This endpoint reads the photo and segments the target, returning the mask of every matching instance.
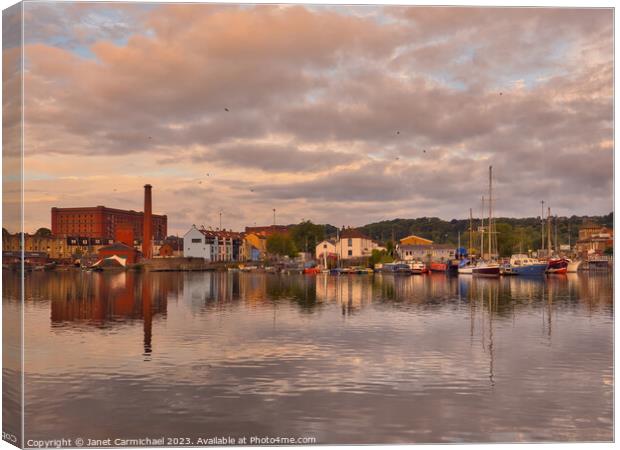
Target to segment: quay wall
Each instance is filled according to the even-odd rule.
[[[156,258],[144,260],[134,266],[134,268],[149,271],[205,271],[226,270],[230,267],[238,267],[238,262],[208,262],[202,258],[180,257],[173,257],[171,258]]]

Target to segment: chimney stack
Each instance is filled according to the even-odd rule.
[[[143,229],[142,250],[143,256],[146,260],[152,258],[152,240],[153,236],[152,225],[152,195],[151,191],[152,187],[149,183],[144,186],[144,206]]]

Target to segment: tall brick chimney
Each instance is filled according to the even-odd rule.
[[[143,230],[142,249],[143,257],[147,259],[152,258],[152,240],[153,236],[152,223],[152,195],[151,191],[152,187],[149,183],[144,186],[144,207]]]

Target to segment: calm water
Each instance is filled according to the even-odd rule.
[[[55,272],[29,274],[26,283],[25,332],[26,439],[72,438],[205,437],[225,436],[314,437],[318,443],[383,443],[613,440],[613,300],[611,274],[583,274],[534,279],[516,277],[499,279],[448,278],[441,275],[403,277],[362,275],[344,277],[230,273],[161,273],[157,274]],[[5,273],[5,310],[16,308],[17,278]]]

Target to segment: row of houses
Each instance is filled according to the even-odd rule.
[[[289,230],[288,226],[277,225],[258,227],[246,227],[245,232],[234,232],[230,230],[209,229],[193,225],[183,237],[183,257],[201,258],[207,261],[220,262],[243,261],[259,261],[265,259],[267,252],[267,238],[276,233],[286,234]]]
[[[340,231],[335,239],[331,240],[325,240],[316,245],[315,252],[315,256],[317,260],[331,259],[335,258],[343,260],[363,258],[371,256],[373,250],[386,250],[380,244],[356,229],[347,228]]]
[[[247,227],[245,233],[239,233],[226,230],[214,230],[193,225],[183,238],[183,256],[204,259],[208,261],[256,261],[264,259],[267,254],[267,240],[270,235],[277,233],[288,234],[288,227],[282,226],[258,227]],[[386,250],[385,247],[357,229],[347,228],[339,231],[335,239],[324,240],[315,246],[315,258],[320,261],[327,259],[350,260],[371,257],[373,250]],[[455,250],[448,246],[436,246],[431,241],[411,236],[402,240],[397,250],[402,252],[402,259],[420,259],[430,254],[439,259],[453,255]]]
[[[128,261],[134,262],[137,258],[142,249],[141,242],[132,238],[126,239],[120,236],[116,239],[108,238],[99,238],[57,235],[47,233],[43,234],[37,233],[32,234],[24,233],[10,233],[3,229],[2,249],[3,253],[3,262],[14,260],[22,252],[31,255],[41,255],[39,259],[51,260],[59,262],[72,262],[87,256],[106,255],[111,252],[118,255],[120,250],[129,255]],[[181,246],[179,240],[172,238],[167,238],[162,241],[153,241],[153,248],[155,257],[167,257],[179,255]],[[39,257],[32,256],[33,260]],[[120,244],[124,246],[121,250]]]
[[[348,228],[339,233],[335,239],[323,241],[316,246],[315,253],[316,259],[320,261],[334,258],[342,260],[370,257],[373,250],[387,250],[384,246],[357,230]],[[400,240],[394,249],[395,255],[398,259],[406,261],[423,260],[431,259],[435,261],[449,260],[454,258],[455,250],[453,246],[445,244],[436,244],[432,241],[415,235],[410,235]]]
[[[183,256],[187,257],[202,258],[208,261],[258,261],[264,259],[267,255],[267,238],[276,233],[285,234],[289,233],[289,227],[273,225],[266,227],[246,227],[245,232],[240,233],[224,230],[214,230],[193,225],[183,238]],[[316,246],[315,255],[317,259],[329,258],[350,259],[369,257],[373,250],[386,250],[380,244],[356,229],[347,228],[339,231],[337,238],[333,240],[324,240]]]
[[[581,227],[579,231],[579,238],[575,245],[575,252],[583,257],[595,254],[601,254],[613,247],[613,229],[588,222]]]

